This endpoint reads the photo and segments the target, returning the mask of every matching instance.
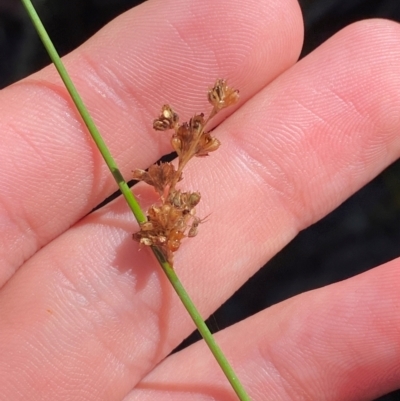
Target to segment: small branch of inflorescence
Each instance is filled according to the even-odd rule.
[[[238,91],[228,87],[224,79],[218,79],[213,87],[208,92],[208,100],[214,108],[206,119],[203,113],[194,115],[190,120],[179,125],[179,115],[168,105],[164,105],[160,115],[153,123],[153,129],[161,131],[173,130],[171,144],[178,156],[178,165],[176,169],[172,163],[162,163],[153,165],[147,170],[136,169],[133,173],[134,179],[143,181],[154,187],[160,196],[160,201],[149,208],[147,212],[147,221],[140,224],[140,231],[133,234],[133,238],[141,244],[148,246],[156,246],[162,251],[169,263],[173,266],[173,255],[179,248],[183,238],[196,236],[199,225],[203,220],[196,216],[195,209],[201,198],[200,192],[184,192],[176,188],[177,183],[182,180],[183,169],[193,156],[200,157],[208,156],[209,152],[217,150],[221,142],[205,130],[208,123],[219,111],[237,102],[239,95]]]

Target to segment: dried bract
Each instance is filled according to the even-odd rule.
[[[171,144],[178,156],[178,165],[176,169],[172,163],[162,163],[151,166],[147,171],[138,169],[133,172],[134,179],[143,181],[154,187],[160,196],[160,203],[150,207],[147,212],[148,220],[140,225],[140,231],[132,235],[141,245],[158,247],[172,266],[173,262],[173,255],[179,248],[184,237],[193,237],[197,235],[199,225],[204,221],[196,216],[195,208],[201,200],[200,192],[183,192],[175,187],[182,178],[182,172],[188,161],[194,157],[202,157],[219,148],[220,141],[204,130],[210,119],[222,109],[236,103],[238,99],[238,91],[228,87],[224,79],[218,79],[213,88],[208,91],[208,99],[214,107],[206,119],[203,113],[194,115],[188,123],[179,124],[179,117],[169,105],[163,105],[160,116],[153,122],[154,129],[160,131],[173,130]]]

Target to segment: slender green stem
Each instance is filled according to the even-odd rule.
[[[84,104],[79,94],[59,56],[36,11],[30,0],[22,0],[25,7],[48,53],[67,89],[81,116],[91,135],[113,176],[121,192],[125,198],[135,217],[139,223],[143,222],[147,220],[146,216],[141,209],[137,201],[130,190],[113,158],[99,132],[94,122]]]
[[[214,338],[188,294],[177,276],[175,271],[166,261],[163,255],[156,251],[154,252],[158,260],[169,280],[188,312],[195,324],[198,330],[227,378],[238,397],[242,401],[251,401],[251,400],[236,374],[222,351],[216,342]]]
[[[61,77],[70,95],[100,152],[104,159],[136,219],[140,223],[147,220],[146,216],[136,199],[130,190],[113,158],[92,119],[65,68],[36,11],[30,0],[21,0],[29,15],[50,57]],[[250,401],[250,399],[223,353],[215,341],[211,333],[202,318],[177,276],[175,272],[166,259],[161,250],[156,247],[152,247],[153,252],[172,285],[194,322],[197,328],[204,339],[233,388],[241,401]]]

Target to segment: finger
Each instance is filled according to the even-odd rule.
[[[380,109],[389,118],[399,105],[399,90],[395,74],[400,56],[398,26],[388,22],[375,21],[352,26],[333,38],[311,56],[288,71],[268,88],[261,92],[216,129],[216,134],[224,141],[221,150],[205,160],[194,160],[185,174],[185,187],[200,189],[205,207],[199,208],[199,216],[213,212],[212,227],[203,230],[195,241],[187,241],[176,257],[176,270],[204,316],[208,315],[231,294],[302,227],[335,206],[333,202],[322,201],[334,195],[337,205],[398,155],[395,133],[400,121],[381,119]],[[120,200],[93,214],[51,243],[28,263],[8,284],[0,294],[5,320],[11,322],[6,330],[32,331],[20,337],[8,335],[0,344],[8,344],[10,350],[22,348],[23,361],[41,361],[40,369],[32,369],[30,364],[20,367],[20,360],[7,365],[6,384],[19,371],[19,378],[33,371],[43,379],[51,381],[49,374],[57,367],[57,377],[52,373],[53,391],[70,386],[78,378],[73,377],[63,382],[71,371],[76,372],[93,391],[93,399],[118,388],[122,395],[186,336],[194,328],[186,313],[145,250],[138,252],[131,239],[132,228],[124,202]],[[298,122],[297,137],[283,119],[270,135],[268,125],[272,123],[274,114],[281,115],[283,105],[291,119]],[[273,187],[270,183],[291,175],[294,182],[304,183],[304,191],[296,193],[289,187]],[[301,164],[301,156],[305,155],[305,143],[318,143],[314,157],[322,163]],[[250,154],[254,134],[260,150],[265,152],[266,168]],[[369,76],[369,88],[376,95],[357,90],[365,80],[365,64],[376,72],[372,80]],[[21,387],[20,392],[41,399],[41,388]],[[272,169],[269,159],[285,162],[292,170]],[[335,134],[336,152],[331,154],[333,136],[321,137],[322,127]],[[329,88],[345,88],[348,94],[347,103]],[[348,108],[347,104],[364,106],[365,115],[358,113],[358,107]],[[145,186],[138,186],[134,189],[146,198]],[[314,193],[313,203],[302,202],[309,193]],[[274,152],[279,151],[276,142],[286,149],[274,159]],[[57,311],[56,317],[51,314],[51,329],[47,329],[50,311]],[[304,204],[304,218],[294,212]],[[42,347],[43,334],[51,346]],[[291,94],[301,94],[302,98],[292,100]],[[303,82],[308,70],[310,74],[306,86]],[[331,107],[335,112],[321,118]],[[241,181],[240,186],[232,185],[238,177]],[[289,191],[286,202],[282,190]],[[346,52],[346,64],[340,57]],[[371,46],[377,52],[367,53]],[[242,217],[237,211],[247,211]],[[63,355],[69,355],[67,364]]]
[[[400,258],[352,279],[300,295],[266,310],[216,335],[218,341],[230,360],[253,401],[276,400],[296,400],[301,399],[334,401],[371,400],[399,388],[400,376],[400,346],[398,341],[400,329],[400,315],[398,306],[400,301]],[[150,373],[124,401],[202,400],[206,398],[228,401],[237,399],[217,364],[202,341],[178,353],[169,357]]]
[[[170,101],[184,117],[196,110],[204,110],[207,102],[204,93],[217,77],[227,78],[242,88],[242,101],[246,100],[272,79],[295,62],[301,49],[302,31],[300,12],[297,2],[290,0],[283,2],[235,1],[227,3],[221,0],[196,3],[184,1],[161,1],[153,0],[145,3],[116,19],[85,44],[65,58],[66,66],[106,141],[127,179],[133,168],[146,167],[171,150],[167,137],[151,130],[151,121],[156,118],[163,103]],[[50,67],[2,91],[0,98],[0,127],[1,139],[0,159],[8,166],[0,170],[1,205],[0,214],[5,233],[0,240],[0,259],[3,263],[0,279],[0,285],[13,273],[18,266],[38,249],[80,219],[116,189],[116,185],[96,149],[53,67]]]

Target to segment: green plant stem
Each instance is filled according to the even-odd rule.
[[[136,219],[140,223],[145,222],[147,218],[123,177],[118,167],[93,121],[71,79],[42,23],[35,9],[30,0],[21,0],[29,15],[48,53],[67,89],[82,118],[99,150],[111,172],[121,192],[133,213]],[[217,344],[197,309],[190,298],[173,269],[167,261],[161,250],[156,247],[152,247],[153,252],[176,292],[190,315],[203,338],[241,401],[250,401],[250,399],[223,353]]]
[[[147,220],[146,216],[141,209],[137,201],[130,190],[112,156],[100,134],[96,126],[71,79],[41,21],[35,9],[30,0],[22,0],[23,3],[50,57],[66,87],[93,139],[112,174],[121,192],[125,198],[139,224]]]
[[[156,249],[153,251],[170,282],[195,324],[199,332],[205,341],[234,390],[241,401],[251,401],[251,400],[236,374],[222,351],[216,342],[214,338],[188,294],[179,279],[174,270],[165,259],[164,255]]]

